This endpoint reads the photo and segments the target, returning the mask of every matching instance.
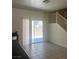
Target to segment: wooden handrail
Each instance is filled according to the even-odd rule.
[[[67,25],[67,19],[57,12],[56,11],[56,15],[60,16],[66,23]]]

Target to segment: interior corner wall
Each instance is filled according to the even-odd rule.
[[[50,23],[49,26],[49,38],[50,40],[49,41],[63,47],[67,48],[67,33],[59,24],[55,23]]]
[[[19,35],[19,42],[22,47],[23,43],[23,29],[22,31],[23,26],[22,28],[23,24],[22,25],[23,21],[22,23],[23,19],[28,18],[29,18],[29,20],[32,18],[37,18],[37,19],[41,18],[44,22],[44,39],[47,40],[48,39],[47,32],[48,32],[47,29],[48,29],[47,26],[48,20],[49,18],[48,13],[40,11],[28,10],[21,9],[13,8],[12,9],[12,32],[16,32],[17,31]]]
[[[50,13],[50,17],[49,15],[50,18],[49,23],[56,23],[56,12]]]

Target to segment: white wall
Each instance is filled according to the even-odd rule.
[[[47,23],[48,21],[46,20],[50,19],[48,17],[48,13],[40,11],[28,10],[20,9],[12,8],[12,30],[13,32],[18,31],[19,37],[19,42],[22,47],[23,43],[23,28],[22,30],[23,26],[22,22],[23,24],[23,19],[27,18],[26,19],[28,18],[30,21],[33,17],[34,20],[34,18],[39,20],[40,19],[44,21],[44,39],[47,40],[48,39],[47,32]]]
[[[54,13],[50,13],[50,21],[48,22],[52,23],[56,23],[56,12],[52,12]]]
[[[50,40],[49,41],[56,44],[66,48],[67,46],[67,33],[61,26],[56,23],[50,23],[49,26],[49,38]]]
[[[23,19],[23,45],[29,44],[29,19]]]

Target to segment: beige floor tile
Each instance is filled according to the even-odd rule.
[[[29,46],[30,45],[25,45],[23,49],[24,49],[27,54],[29,55],[30,59],[67,59],[67,49],[62,47],[55,44],[53,44],[46,42],[41,43],[33,44]]]

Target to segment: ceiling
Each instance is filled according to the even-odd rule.
[[[67,0],[49,0],[49,1],[44,3],[43,1],[45,0],[12,0],[12,7],[14,8],[18,8],[31,9],[40,10],[49,11],[53,11],[65,8],[67,8]]]

